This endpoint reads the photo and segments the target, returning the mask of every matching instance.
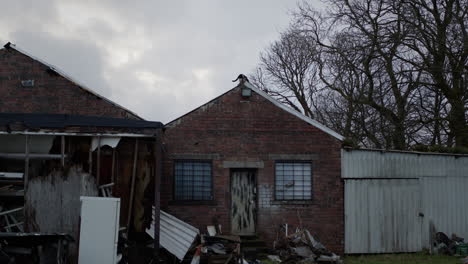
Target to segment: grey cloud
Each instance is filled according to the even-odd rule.
[[[105,96],[149,119],[167,122],[204,103],[234,86],[231,81],[239,72],[248,73],[254,69],[258,61],[258,53],[278,36],[278,31],[287,26],[290,18],[286,12],[295,6],[294,1],[272,0],[264,0],[252,1],[248,0],[226,1],[211,0],[151,1],[103,0],[99,1],[85,0],[78,1],[30,1],[26,4],[20,4],[14,1],[4,4],[8,8],[0,10],[0,24],[9,21],[8,28],[0,28],[0,36],[8,36],[7,40],[18,44],[35,55],[61,68],[86,85]],[[62,25],[63,7],[68,3],[79,4],[97,13],[89,18],[89,13],[79,14],[80,10],[66,10],[76,15],[85,15],[88,19],[68,33],[54,31],[63,30],[69,25]],[[142,52],[140,57],[117,66],[109,62],[121,55],[116,52]],[[137,75],[142,72],[152,74],[158,78],[154,83],[142,81]],[[197,79],[196,73],[206,71],[206,78]],[[27,16],[22,18],[18,15],[22,12]],[[124,26],[116,28],[113,22]],[[124,46],[124,50],[116,50]]]
[[[91,42],[85,39],[81,40],[72,38],[68,39],[63,39],[57,38],[45,32],[17,31],[11,34],[13,38],[20,47],[27,46],[27,51],[32,55],[42,60],[59,68],[79,82],[92,89],[103,96],[112,96],[112,91],[103,77],[103,66],[102,55],[97,47]]]

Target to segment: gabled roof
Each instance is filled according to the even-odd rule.
[[[344,137],[338,133],[315,120],[311,118],[306,116],[299,112],[281,103],[265,92],[248,82],[244,82],[246,83],[242,84],[249,88],[253,91],[266,99],[281,109],[289,113],[306,122],[315,127],[332,136],[341,141],[343,141]],[[200,108],[211,103],[224,95],[235,89],[240,86],[237,86],[197,108],[170,122],[165,125],[166,127],[171,125],[171,124],[195,111]]]
[[[120,105],[101,95],[84,85],[80,83],[73,78],[69,75],[55,66],[48,63],[40,59],[17,47],[15,44],[9,42],[3,46],[7,49],[12,49],[46,66],[59,75],[78,86],[78,87],[91,94],[107,102],[128,112],[138,118],[142,120],[144,120],[144,119],[132,111]]]

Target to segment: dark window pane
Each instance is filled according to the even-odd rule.
[[[211,184],[211,162],[207,161],[175,161],[175,182],[175,200],[211,200],[212,195]]]

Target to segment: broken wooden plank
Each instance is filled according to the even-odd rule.
[[[100,181],[100,172],[101,156],[101,138],[99,135],[98,139],[97,154],[97,178],[96,183],[99,187]]]
[[[128,212],[127,223],[126,228],[127,226],[127,231],[130,230],[130,226],[133,208],[134,193],[135,185],[136,174],[136,170],[138,155],[138,138],[135,139],[134,157],[132,174],[130,194],[129,208]]]
[[[61,139],[61,164],[63,168],[65,165],[65,138],[62,134]]]
[[[30,152],[28,156],[26,153],[0,153],[0,157],[2,158],[17,159],[25,159],[27,155],[29,158],[30,159],[61,159],[63,155],[59,154],[45,154],[31,153]]]
[[[24,173],[23,179],[24,181],[24,189],[26,190],[28,185],[29,177],[29,156],[30,155],[29,150],[29,135],[26,135],[25,138],[25,156]]]

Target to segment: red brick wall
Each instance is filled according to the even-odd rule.
[[[19,113],[43,113],[66,114],[97,116],[104,116],[108,117],[140,119],[140,118],[127,111],[92,94],[84,90],[64,77],[48,73],[47,71],[48,67],[13,49],[5,49],[0,49],[0,93],[2,97],[0,101],[0,112]],[[23,87],[20,80],[34,80],[34,87]]]
[[[165,152],[164,169],[161,192],[162,208],[199,228],[205,234],[206,226],[218,221],[223,227],[224,232],[230,232],[230,169],[223,166],[223,161],[263,161],[264,167],[257,170],[258,210],[257,233],[271,243],[275,238],[279,225],[285,223],[296,226],[301,223],[326,246],[337,253],[343,253],[344,233],[344,197],[343,184],[340,178],[340,153],[341,143],[333,137],[279,108],[255,92],[249,100],[242,99],[239,89],[237,88],[208,104],[170,124],[164,135]],[[173,201],[173,165],[172,158],[182,155],[214,154],[212,162],[214,193],[214,201],[210,204],[181,205]],[[313,171],[313,200],[305,203],[282,202],[274,201],[273,191],[274,185],[274,156],[279,154],[311,156]]]

